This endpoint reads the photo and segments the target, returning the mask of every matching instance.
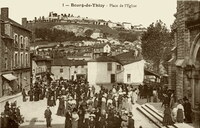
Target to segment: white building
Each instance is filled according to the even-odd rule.
[[[123,53],[113,57],[103,56],[100,57],[90,61],[88,61],[88,81],[90,85],[110,84],[111,83],[120,82],[130,84],[140,84],[143,82],[144,76],[144,61],[142,58],[142,56],[135,56],[134,53],[130,52],[126,53]]]
[[[82,77],[82,78],[86,78],[87,72],[87,65],[86,61],[82,60],[69,60],[65,58],[61,58],[57,59],[54,59],[54,60],[51,66],[51,71],[54,75],[55,80],[56,79],[60,79],[62,77],[64,79],[68,79],[66,80],[73,79],[77,78],[78,79]]]
[[[95,30],[90,37],[94,39],[101,38],[103,37],[103,33],[99,30]]]
[[[110,21],[107,22],[109,23],[107,23],[110,28],[114,28],[118,25],[117,24]]]
[[[117,65],[120,65],[116,60],[110,57],[106,56],[101,56],[103,57],[100,57],[96,59],[89,61],[88,61],[87,65],[88,63],[88,81],[90,85],[92,85],[105,84],[112,83],[116,82],[116,69]]]
[[[123,22],[122,25],[124,28],[124,29],[131,30],[131,28],[132,24],[127,22]]]

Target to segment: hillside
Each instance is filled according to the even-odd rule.
[[[108,37],[115,38],[113,39],[118,39],[122,41],[124,41],[128,39],[130,41],[134,41],[141,32],[135,32],[121,29],[117,30],[115,29],[111,29],[110,27],[103,25],[85,24],[72,23],[62,22],[39,22],[35,23],[28,23],[27,26],[29,29],[34,30],[37,28],[55,28],[59,30],[63,30],[65,31],[72,32],[77,36],[85,36],[85,31],[89,29],[93,30],[94,31],[98,30],[99,31],[106,35]]]

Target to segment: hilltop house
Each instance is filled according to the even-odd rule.
[[[67,79],[68,80],[73,79],[86,78],[87,76],[87,64],[85,60],[70,60],[66,58],[55,58],[52,63],[51,67],[51,71],[54,75],[55,80],[56,79],[60,79],[62,77],[63,79]]]
[[[101,38],[103,37],[103,33],[99,30],[98,29],[94,31],[90,37],[94,39]]]
[[[88,61],[88,81],[90,85],[110,84],[112,83],[119,82],[131,84],[140,84],[143,82],[144,76],[144,61],[141,55],[137,56],[132,52],[127,52],[129,53],[123,53],[116,56],[108,57],[110,56],[102,56],[98,58]]]
[[[97,44],[93,46],[93,58],[97,58],[105,53],[105,54],[109,54],[111,51],[111,46],[107,43],[103,43],[101,44]]]
[[[122,25],[124,28],[124,29],[128,30],[132,30],[131,29],[132,24],[127,22],[123,22]]]

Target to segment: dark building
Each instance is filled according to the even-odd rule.
[[[28,89],[30,84],[30,57],[29,44],[31,37],[31,31],[28,30],[18,23],[9,18],[9,9],[7,8],[1,8],[0,23],[0,86],[1,84],[0,91],[0,97],[4,96],[5,95],[9,95],[18,92],[23,89],[23,88]]]
[[[177,12],[175,15],[176,19],[173,26],[173,30],[175,34],[175,41],[176,47],[172,50],[173,54],[172,58],[169,62],[169,86],[170,88],[175,90],[177,99],[181,99],[185,97],[189,98],[192,104],[192,108],[194,120],[193,120],[195,128],[200,128],[200,1],[194,0],[192,1],[177,1]]]

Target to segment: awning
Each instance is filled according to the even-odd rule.
[[[146,69],[144,69],[144,74],[146,75],[150,75],[154,76],[158,78],[160,77],[160,75]]]
[[[17,79],[17,77],[11,74],[6,74],[1,76],[5,77],[4,78],[10,81]]]

